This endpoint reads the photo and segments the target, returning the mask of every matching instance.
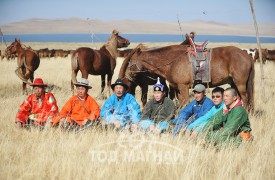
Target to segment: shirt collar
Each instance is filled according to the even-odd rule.
[[[223,100],[220,104],[214,106],[216,106],[216,108],[219,108],[224,105],[224,104]]]
[[[201,101],[196,101],[196,105],[202,105],[206,97],[205,95]]]
[[[153,102],[154,104],[158,104],[160,103],[156,101],[154,97]],[[165,97],[165,95],[162,99],[161,105],[162,104],[163,104]]]
[[[122,102],[125,97],[127,93],[124,93],[121,98],[121,99]],[[118,95],[116,95],[115,94],[117,101],[121,101],[120,100],[117,96]]]

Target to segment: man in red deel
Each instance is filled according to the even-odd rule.
[[[56,101],[56,100],[53,94],[49,92],[47,94],[45,91],[45,87],[47,87],[47,84],[44,84],[43,80],[40,78],[36,78],[32,84],[29,85],[33,87],[33,94],[29,95],[27,99],[21,104],[18,112],[16,115],[16,125],[19,127],[24,127],[27,125],[45,126],[47,122],[48,123],[51,124],[52,122],[52,118],[57,115],[58,111],[58,107]]]

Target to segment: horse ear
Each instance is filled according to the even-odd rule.
[[[15,40],[16,43],[18,41],[16,37]]]
[[[118,31],[114,29],[112,33],[112,34],[117,35],[120,33]]]

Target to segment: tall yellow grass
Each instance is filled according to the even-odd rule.
[[[228,147],[218,151],[214,148],[205,148],[181,137],[139,136],[114,132],[104,133],[98,130],[91,130],[78,134],[62,132],[58,129],[53,129],[41,131],[34,129],[30,131],[14,128],[15,115],[19,106],[27,96],[21,95],[21,82],[14,72],[16,65],[16,61],[1,61],[0,66],[0,122],[0,179],[7,179],[275,179],[275,113],[274,109],[275,91],[274,63],[264,64],[266,101],[261,99],[260,74],[260,64],[255,64],[256,73],[255,82],[255,101],[256,113],[249,116],[252,125],[254,140],[251,144],[244,144],[238,148]],[[42,59],[39,69],[35,73],[35,77],[42,77],[46,83],[55,85],[60,88],[53,89],[60,110],[71,95],[70,88],[70,57],[64,59],[58,58]],[[119,152],[121,157],[125,151],[130,153],[133,148],[138,148],[135,152],[147,152],[149,147],[145,145],[137,146],[141,142],[150,143],[158,141],[159,145],[151,146],[151,151],[164,153],[176,149],[182,158],[180,162],[167,163],[163,161],[157,162],[150,159],[146,161],[141,156],[139,160],[115,161],[110,160],[100,161],[93,159],[92,152],[99,150],[106,153],[111,152]],[[100,90],[100,76],[88,76],[93,89],[88,93],[93,97],[98,97]],[[35,44],[29,44],[35,49],[47,47],[54,48],[61,47],[61,44]],[[82,46],[79,44],[63,44],[62,49],[72,49]],[[117,77],[123,59],[118,59],[113,82]],[[118,144],[121,137],[126,138],[128,144],[122,147]],[[237,46],[249,47],[256,47],[255,45],[237,44]],[[105,100],[97,100],[101,107]],[[164,44],[149,44],[152,46]],[[266,45],[270,47],[275,45]]]

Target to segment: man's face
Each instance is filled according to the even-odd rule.
[[[223,99],[226,106],[230,106],[232,103],[236,101],[237,97],[232,95],[231,91],[225,91],[224,94]]]
[[[39,86],[34,86],[33,89],[34,93],[37,97],[41,97],[44,93],[44,88]]]
[[[117,96],[118,98],[122,97],[123,93],[124,95],[125,90],[123,86],[121,85],[116,85],[114,88],[114,92]]]
[[[162,100],[163,96],[164,93],[161,91],[154,91],[153,93],[154,99],[158,102]]]
[[[221,92],[216,92],[212,93],[212,100],[215,105],[219,105],[223,100],[223,98]]]
[[[204,98],[204,92],[200,92],[194,91],[194,96],[195,100],[199,102],[200,101]]]
[[[85,98],[87,95],[88,89],[85,87],[81,86],[77,86],[76,90],[77,88],[77,95],[81,98]]]

